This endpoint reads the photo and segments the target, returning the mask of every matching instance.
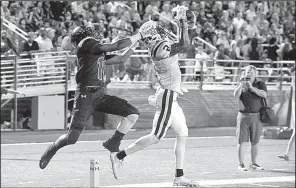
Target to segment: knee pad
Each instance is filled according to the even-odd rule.
[[[68,145],[75,144],[77,142],[80,135],[83,129],[73,126],[72,125],[67,135],[67,143]]]

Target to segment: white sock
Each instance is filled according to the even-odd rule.
[[[186,141],[187,137],[177,136],[176,139],[174,149],[176,160],[176,169],[183,169],[184,161],[185,157]]]

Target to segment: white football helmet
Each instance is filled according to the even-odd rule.
[[[163,31],[166,31],[156,22],[151,20],[146,22],[140,27],[139,32],[142,36],[143,38],[142,40],[149,48],[155,45],[157,41],[166,39],[167,35],[167,33]]]

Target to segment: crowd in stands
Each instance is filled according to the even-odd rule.
[[[38,1],[1,1],[1,16],[5,18],[23,30],[28,33],[28,41],[21,41],[19,37],[15,37],[16,34],[7,29],[9,43],[1,43],[1,54],[43,51],[41,52],[68,50],[75,53],[70,40],[70,32],[78,25],[92,25],[105,36],[105,42],[112,42],[135,33],[143,23],[149,20],[154,20],[158,21],[167,28],[175,32],[176,28],[170,21],[174,21],[171,10],[178,5],[185,5],[196,14],[195,28],[189,31],[192,47],[186,54],[180,54],[180,58],[203,58],[196,61],[180,62],[182,65],[195,66],[195,70],[186,68],[181,71],[189,75],[182,78],[187,81],[200,80],[200,76],[189,76],[193,73],[201,74],[201,64],[205,67],[202,71],[207,71],[207,67],[213,66],[222,67],[238,66],[240,63],[218,63],[208,62],[201,60],[207,58],[234,60],[265,60],[266,64],[253,64],[258,67],[272,67],[276,68],[279,64],[273,64],[272,61],[285,60],[295,60],[295,21],[295,1],[289,1],[119,1]],[[152,66],[150,61],[146,58],[132,58],[124,65],[114,66],[111,74],[122,79],[140,80],[150,79]],[[211,50],[208,45],[201,44],[195,37],[199,37],[217,47],[218,51]],[[142,45],[139,49],[146,49]],[[125,69],[127,74],[122,73]],[[2,25],[1,30],[5,29]]]

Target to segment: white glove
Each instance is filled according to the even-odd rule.
[[[187,7],[183,6],[178,6],[174,8],[173,7],[172,12],[176,14],[175,19],[180,20],[180,19],[184,19],[184,21],[187,17],[186,16],[186,12],[188,9]]]
[[[179,19],[187,20],[185,19],[187,19],[186,14],[186,10],[187,12],[188,8],[184,6],[181,6],[177,16],[179,17]]]

